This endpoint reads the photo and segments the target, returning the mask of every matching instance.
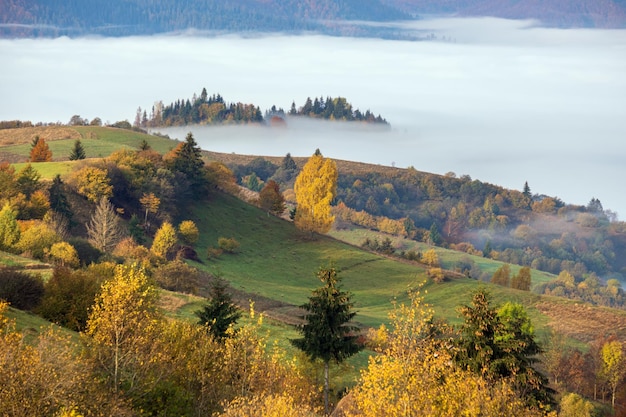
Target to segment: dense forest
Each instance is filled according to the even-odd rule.
[[[273,106],[265,112],[265,117],[258,106],[253,104],[233,103],[226,103],[223,97],[219,94],[208,95],[205,87],[199,95],[194,94],[191,99],[180,99],[168,105],[164,105],[162,101],[156,102],[149,115],[145,109],[138,108],[134,121],[134,127],[141,128],[176,126],[182,126],[192,124],[227,124],[264,123],[273,124],[277,122],[283,123],[286,116],[284,109]],[[387,124],[386,120],[379,115],[375,116],[369,109],[363,113],[358,109],[353,109],[352,104],[342,97],[333,98],[328,96],[325,100],[322,96],[313,100],[309,96],[302,107],[297,108],[294,101],[288,114],[288,116],[302,116],[329,120],[367,122],[368,123]]]
[[[199,149],[191,133],[179,143],[117,127],[74,126],[84,137],[52,140],[55,130],[66,136],[69,126],[48,128],[10,122],[26,126],[2,131],[13,143],[39,131],[27,145],[29,162],[18,169],[6,162],[0,163],[0,346],[5,354],[0,357],[0,414],[60,416],[220,415],[231,416],[278,415],[311,416],[328,415],[328,377],[319,378],[319,370],[368,348],[369,359],[341,402],[342,390],[331,391],[330,402],[351,416],[397,415],[392,410],[409,410],[416,415],[553,416],[620,414],[626,357],[616,332],[623,331],[623,315],[583,305],[587,315],[609,314],[609,321],[595,324],[615,328],[577,341],[586,345],[582,351],[554,331],[540,341],[527,310],[537,304],[564,309],[566,304],[537,296],[525,306],[517,302],[530,294],[530,267],[511,275],[509,264],[526,265],[507,258],[507,239],[495,239],[497,233],[523,241],[523,253],[539,251],[541,242],[566,239],[552,230],[518,230],[521,225],[564,222],[572,235],[584,236],[585,241],[568,241],[566,248],[576,244],[575,252],[558,251],[560,275],[540,289],[560,298],[582,293],[581,301],[623,307],[624,293],[618,280],[598,280],[618,272],[624,228],[595,198],[585,207],[572,206],[551,197],[534,195],[528,185],[518,192],[451,174],[441,176],[416,171],[329,160],[318,151],[309,158],[236,158],[223,163]],[[290,339],[301,357],[268,342],[253,301],[247,314],[235,307],[230,289],[218,273],[209,273],[207,264],[219,271],[231,263],[241,275],[256,253],[282,239],[287,257],[277,251],[258,254],[271,264],[269,272],[252,265],[254,280],[269,273],[286,292],[295,282],[287,271],[305,263],[319,247],[342,256],[353,250],[349,269],[321,266],[316,276],[326,285],[313,290],[298,319],[297,307],[276,301],[304,337]],[[382,277],[365,271],[393,256],[404,256],[401,267],[411,272],[412,288],[403,287],[401,300],[389,306],[389,325],[370,329],[354,323],[353,295],[341,289],[341,276],[365,265],[351,285]],[[384,242],[364,249],[384,252],[385,258],[346,244],[340,248],[315,231],[347,228],[349,224],[425,242],[429,250],[410,258]],[[440,279],[436,248],[449,247],[478,257],[505,260],[487,281],[494,285],[476,283],[473,265],[467,274],[447,270]],[[330,294],[338,295],[334,308],[342,326],[340,350],[320,350],[316,337],[327,329],[316,318]],[[438,316],[420,293],[420,284],[435,292],[450,288],[460,318],[453,324]],[[18,329],[14,318],[19,308],[62,326],[39,331]],[[586,264],[585,247],[598,253],[597,241],[611,248],[603,274]],[[107,157],[87,157],[91,146],[101,146],[108,136],[119,142]],[[237,182],[260,192],[250,206],[226,195],[242,195]],[[183,318],[171,312],[191,297],[194,319]],[[38,169],[60,169],[71,160],[69,172],[44,180]],[[477,230],[486,243],[480,251],[470,240]],[[293,225],[273,215],[294,216]],[[309,245],[300,259],[296,245]],[[391,264],[384,264],[378,272],[388,274]],[[66,154],[52,154],[51,144]],[[308,203],[312,217],[304,219]],[[416,285],[415,274],[426,279]],[[153,147],[171,146],[160,153]],[[316,286],[305,279],[307,289]],[[598,297],[586,297],[594,289]]]
[[[374,30],[366,27],[351,27],[324,22],[332,20],[395,20],[408,18],[406,14],[377,0],[353,0],[338,2],[327,0],[304,3],[292,0],[227,2],[213,0],[191,1],[153,1],[141,0],[100,2],[92,0],[82,1],[69,1],[55,0],[27,2],[19,0],[9,0],[0,10],[1,33],[5,36],[78,36],[88,34],[99,34],[109,36],[123,36],[180,31],[191,29],[207,32],[285,32],[318,31],[334,34],[351,34],[386,33],[389,29],[382,28]]]
[[[427,15],[492,16],[516,19],[537,19],[546,25],[562,27],[626,28],[626,4],[617,0],[578,0],[574,1],[554,0],[543,2],[522,3],[511,0],[456,1],[436,2],[413,0],[350,0],[338,2],[327,0],[301,2],[294,0],[240,1],[236,2],[211,0],[193,1],[158,1],[136,0],[101,2],[93,0],[78,1],[52,0],[5,0],[0,9],[0,37],[36,37],[81,36],[92,34],[111,36],[123,36],[181,31],[192,29],[213,34],[227,32],[289,32],[316,31],[333,35],[364,36],[420,39],[423,35],[382,25],[362,25],[358,21],[377,21],[404,20]]]

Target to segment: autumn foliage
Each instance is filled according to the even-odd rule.
[[[330,230],[335,218],[331,213],[331,204],[335,195],[338,175],[335,162],[322,156],[318,149],[315,154],[311,156],[296,179],[294,186],[297,204],[295,219],[295,224],[300,230],[317,233],[325,233]]]
[[[36,139],[30,153],[30,162],[47,162],[52,160],[52,153],[50,150],[48,145],[43,138],[36,138]]]

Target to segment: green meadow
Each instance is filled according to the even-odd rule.
[[[85,150],[87,158],[100,158],[109,156],[113,152],[122,148],[138,149],[143,140],[146,140],[152,149],[163,154],[176,147],[176,142],[166,138],[150,135],[130,130],[107,127],[89,126],[76,126],[71,128],[74,132],[78,132],[81,142]],[[52,153],[53,161],[67,160],[73,148],[76,138],[66,138],[67,134],[64,130],[61,137],[55,138],[53,133],[45,139]],[[28,158],[31,148],[31,138],[19,138],[14,141],[19,143],[1,147],[3,152]],[[36,129],[32,134],[37,133]]]

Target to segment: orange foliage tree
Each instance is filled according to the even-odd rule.
[[[50,150],[48,145],[43,138],[36,137],[34,141],[33,140],[33,145],[30,152],[30,162],[44,162],[51,161],[52,157],[52,153]]]

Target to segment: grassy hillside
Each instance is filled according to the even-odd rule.
[[[376,326],[385,322],[393,300],[407,301],[407,290],[426,280],[425,270],[420,266],[374,254],[328,237],[320,237],[313,240],[296,230],[291,223],[271,216],[230,196],[216,195],[209,203],[192,208],[191,217],[199,226],[202,235],[197,249],[204,263],[196,266],[227,278],[239,293],[243,304],[248,298],[255,299],[258,311],[266,310],[268,315],[291,323],[301,312],[294,306],[304,303],[312,290],[320,285],[314,274],[320,266],[333,262],[338,267],[345,288],[353,293],[358,313],[356,320],[365,326]],[[458,278],[441,284],[429,283],[424,287],[427,302],[432,304],[437,315],[458,324],[457,306],[469,303],[472,292],[482,285],[488,286],[497,304],[509,300],[522,303],[527,309],[541,337],[549,332],[549,326],[556,327],[580,344],[592,340],[599,335],[615,331],[621,337],[626,336],[626,312],[583,306],[578,303],[554,297],[547,297],[483,283],[472,279]],[[242,244],[237,254],[222,254],[218,259],[206,260],[207,248],[216,246],[218,237],[234,237]],[[459,255],[451,251],[440,251],[444,264],[454,262],[454,257]],[[495,261],[483,260],[481,266],[494,270],[501,264]],[[549,279],[548,275],[533,271],[533,283]],[[588,313],[581,314],[581,307]]]
[[[314,239],[297,231],[291,223],[274,217],[233,197],[218,194],[205,204],[192,207],[185,216],[196,222],[202,232],[198,251],[204,262],[197,267],[223,276],[232,284],[241,305],[246,306],[249,299],[254,299],[258,310],[266,310],[269,316],[286,323],[294,323],[300,313],[296,306],[305,302],[311,290],[319,286],[315,273],[320,266],[335,263],[344,279],[344,287],[353,293],[358,313],[357,320],[365,326],[375,326],[387,321],[387,315],[394,300],[407,301],[407,290],[418,285],[426,280],[426,272],[422,266],[364,251],[358,248],[366,236],[375,236],[372,232],[360,229],[334,232],[333,236],[349,243],[344,243],[327,236]],[[582,342],[593,339],[596,335],[613,331],[626,334],[626,313],[607,309],[593,309],[593,314],[581,314],[579,304],[557,298],[549,298],[496,286],[491,286],[468,278],[457,278],[442,284],[430,283],[426,285],[427,301],[433,304],[437,315],[458,323],[457,307],[470,301],[471,293],[480,285],[488,285],[498,303],[511,299],[524,303],[541,333],[551,323],[572,337]],[[31,139],[36,135],[47,139],[63,154],[68,154],[76,137],[80,138],[91,155],[105,155],[121,147],[137,148],[144,138],[156,151],[165,152],[173,147],[176,142],[127,130],[102,127],[41,127],[0,131],[0,145],[7,156],[7,149],[18,150],[25,155],[29,152]],[[460,259],[469,257],[484,271],[491,273],[501,266],[500,262],[443,249],[436,248],[443,266],[451,269]],[[217,246],[218,237],[233,237],[242,244],[237,254],[222,254],[219,258],[206,259],[207,249]],[[36,164],[45,179],[69,171],[74,163],[67,161]],[[406,250],[413,248],[423,252],[426,248],[424,244],[406,240],[395,240],[396,247]],[[552,280],[552,275],[533,270],[533,285]],[[337,164],[352,164],[346,170],[367,170],[367,165],[341,161]],[[209,159],[221,159],[224,155],[211,154]],[[518,266],[512,266],[512,272],[517,273]],[[381,169],[370,166],[372,170]]]
[[[62,161],[67,160],[76,140],[80,139],[88,158],[101,157],[106,157],[116,150],[124,147],[137,149],[142,141],[146,140],[153,149],[160,153],[164,153],[176,146],[176,142],[168,139],[128,130],[109,127],[89,126],[47,126],[40,127],[0,130],[0,148],[2,152],[0,159],[12,162],[26,162],[30,153],[31,143],[35,136],[45,139],[53,155],[53,161]]]

